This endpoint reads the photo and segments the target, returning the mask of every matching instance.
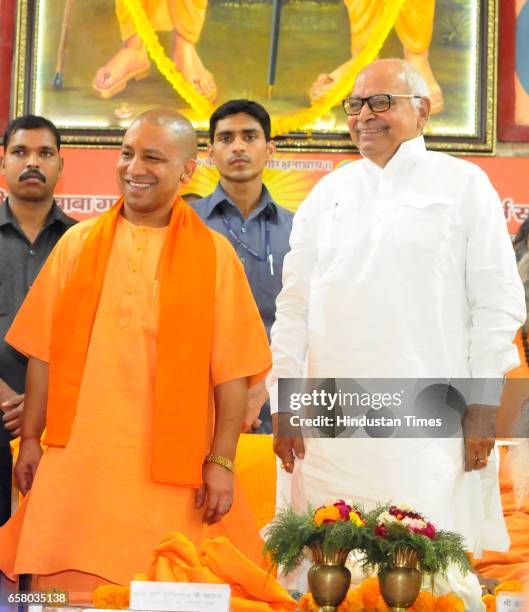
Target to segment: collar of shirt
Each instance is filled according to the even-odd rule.
[[[66,215],[54,200],[51,208],[46,218],[43,228],[45,228],[51,225],[55,222],[57,222],[69,227],[77,223],[76,220]],[[3,205],[0,206],[0,227],[7,225],[11,225],[19,229],[19,225],[9,205],[8,199],[6,199]]]
[[[377,176],[398,176],[401,172],[407,168],[410,162],[427,152],[425,144],[424,137],[421,135],[417,137],[403,142],[383,169],[381,167],[364,156],[365,167]]]
[[[206,218],[210,218],[216,210],[220,215],[222,212],[222,207],[219,206],[225,203],[232,207],[240,214],[242,214],[223,189],[219,182],[214,192],[209,196],[209,200],[206,209]],[[276,221],[278,216],[277,205],[271,196],[265,185],[263,185],[261,194],[258,205],[251,213],[247,219],[250,220],[264,212],[265,210],[270,212],[270,217],[272,221]]]

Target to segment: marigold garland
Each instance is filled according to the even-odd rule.
[[[357,75],[364,67],[376,58],[394,25],[406,0],[388,0],[367,44],[364,48],[354,59],[342,78],[333,85],[326,94],[317,100],[309,107],[288,115],[273,118],[271,131],[274,136],[300,131],[313,124],[350,93]],[[151,58],[161,73],[181,97],[185,99],[197,114],[199,120],[207,120],[215,108],[206,97],[198,93],[167,56],[139,0],[124,0],[125,5],[129,11],[138,34],[142,40]]]
[[[519,582],[515,580],[508,580],[501,583],[495,587],[494,592],[494,596],[502,592],[523,592],[527,589]]]
[[[389,608],[383,599],[377,577],[370,577],[362,582],[357,588],[350,589],[345,599],[338,608],[338,612],[388,612]],[[413,612],[464,612],[464,602],[453,594],[438,596],[426,591],[422,591],[413,605],[408,611]],[[318,612],[318,607],[311,594],[307,593],[301,597],[299,604],[300,612]]]
[[[390,611],[382,597],[377,577],[370,577],[363,581],[358,587],[349,590],[345,600],[338,608],[339,612],[365,612],[370,611],[383,612]],[[421,591],[417,599],[409,610],[411,612],[465,612],[464,602],[453,593],[437,596],[428,591]],[[482,599],[487,612],[496,612],[496,596],[501,592],[523,592],[527,590],[519,581],[510,580],[499,584],[495,589],[495,595],[485,595]],[[311,594],[307,593],[300,598],[300,612],[318,612],[318,607]]]
[[[278,117],[272,120],[272,136],[287,134],[291,132],[299,131],[307,126],[311,125],[339,103],[351,92],[354,82],[359,72],[368,64],[376,58],[394,25],[406,0],[388,0],[385,4],[383,12],[372,33],[369,42],[355,58],[344,76],[330,88],[326,94],[316,101],[307,109],[282,117]]]
[[[95,608],[104,609],[129,609],[130,590],[129,586],[114,585],[110,584],[108,585],[103,585],[96,588],[92,595],[92,603]]]
[[[378,578],[373,576],[366,579],[358,587],[349,590],[344,601],[338,608],[338,612],[388,612],[389,609],[381,594]],[[408,612],[465,612],[464,602],[453,593],[437,596],[428,591],[422,591]],[[101,609],[129,609],[130,590],[129,586],[114,585],[110,584],[97,587],[92,596],[94,607]],[[523,592],[527,589],[518,581],[510,580],[499,584],[495,589],[495,595],[485,595],[482,599],[487,612],[496,612],[496,596],[501,592]],[[318,612],[318,607],[311,594],[307,593],[300,598],[299,605],[300,612]],[[142,574],[135,574],[134,580],[146,580],[146,576]]]
[[[193,109],[199,115],[199,119],[208,119],[214,110],[212,103],[204,96],[198,93],[192,84],[188,82],[174,64],[172,60],[168,58],[151,23],[142,5],[140,0],[124,0],[125,5],[129,12],[134,23],[137,32],[144,44],[148,53],[160,72],[167,80],[175,90]]]

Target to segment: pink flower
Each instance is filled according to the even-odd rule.
[[[389,533],[385,525],[383,524],[378,524],[375,529],[375,535],[378,536],[385,538],[388,537]]]
[[[430,539],[434,539],[436,535],[436,530],[433,524],[429,522],[425,525],[427,526],[419,530],[416,530],[415,533],[418,533]]]
[[[340,515],[340,519],[345,521],[349,520],[349,515],[352,510],[352,508],[350,505],[346,504],[344,500],[339,500],[333,504],[339,511]]]

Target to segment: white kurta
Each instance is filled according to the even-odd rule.
[[[426,151],[422,136],[404,143],[384,169],[363,158],[331,173],[318,183],[296,213],[291,238],[291,250],[284,261],[283,288],[277,300],[276,322],[272,330],[273,371],[269,379],[273,410],[277,408],[276,379],[292,377],[377,378],[500,378],[519,362],[512,339],[525,318],[525,300],[498,195],[481,169],[473,164],[439,153]],[[292,482],[292,504],[297,508],[322,503],[330,498],[351,497],[372,508],[377,502],[408,502],[427,515],[437,526],[464,534],[468,548],[479,556],[481,549],[506,550],[509,542],[503,519],[494,459],[483,471],[463,472],[463,440],[405,439],[306,439],[306,459],[297,462]]]

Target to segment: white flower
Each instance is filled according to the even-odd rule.
[[[415,513],[415,511],[414,507],[407,503],[404,503],[400,504],[396,504],[396,507],[400,510],[404,512],[411,512]]]
[[[390,512],[383,512],[379,517],[379,521],[384,524],[396,523],[397,522],[397,518],[389,513]]]

